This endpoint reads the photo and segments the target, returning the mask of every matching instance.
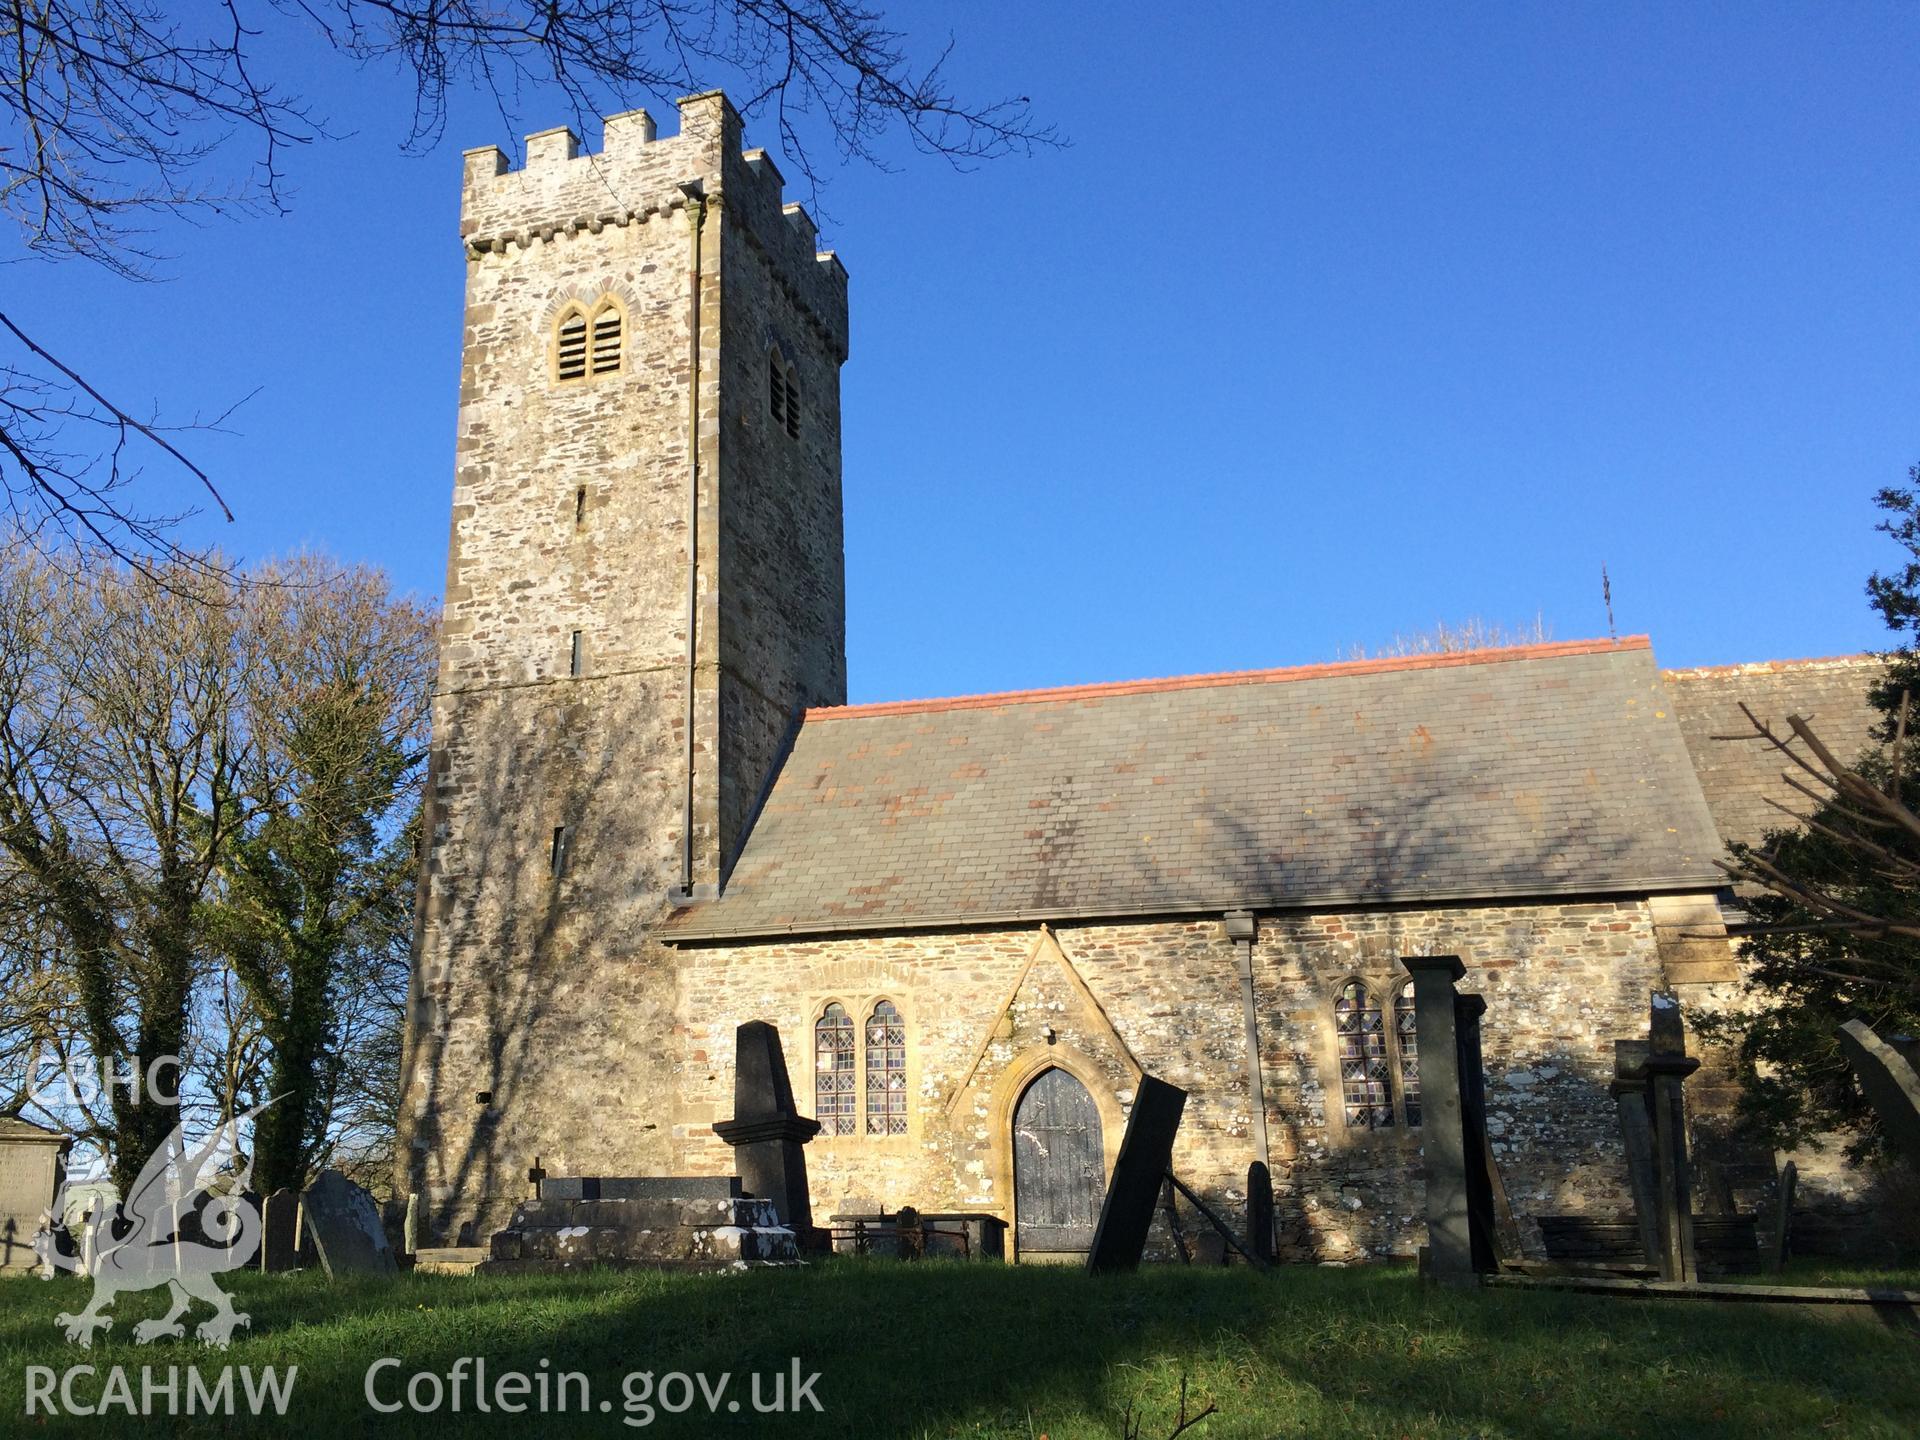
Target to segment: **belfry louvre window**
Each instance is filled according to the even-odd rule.
[[[576,308],[563,315],[558,328],[556,358],[557,376],[561,381],[580,380],[587,374],[587,341],[588,323],[586,315]]]
[[[768,372],[768,412],[776,428],[783,428],[789,437],[797,439],[799,432],[799,393],[793,367],[783,362],[778,350],[769,351]]]
[[[852,1018],[840,1003],[828,1005],[814,1026],[816,1076],[815,1109],[823,1133],[829,1135],[854,1135],[857,1128],[857,1108],[855,1036]]]
[[[905,1061],[906,1042],[904,1021],[892,1001],[881,1000],[875,1006],[866,1026],[866,1059],[867,1134],[871,1136],[905,1135],[908,1131]]]
[[[591,368],[594,374],[612,373],[620,369],[622,335],[622,317],[618,309],[610,304],[603,304],[593,318]]]
[[[1384,1018],[1368,987],[1356,980],[1344,985],[1334,1007],[1344,1116],[1349,1129],[1381,1129],[1394,1125],[1394,1111],[1391,1097]]]
[[[1414,1127],[1421,1126],[1421,1114],[1417,1023],[1413,980],[1408,980],[1401,985],[1395,999],[1395,1037],[1398,1046],[1402,1099],[1407,1126]]]
[[[557,319],[554,340],[555,378],[561,382],[581,381],[589,377],[618,373],[622,367],[624,335],[624,315],[618,303],[610,296],[603,299],[589,312],[583,304],[570,304]]]

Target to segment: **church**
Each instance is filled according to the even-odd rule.
[[[461,214],[466,290],[455,479],[397,1165],[399,1191],[420,1196],[422,1243],[482,1243],[527,1193],[527,1175],[728,1174],[734,1027],[757,1018],[777,1025],[800,1102],[823,1126],[808,1152],[815,1216],[914,1207],[1000,1215],[1020,1259],[1084,1252],[1139,1077],[1149,1072],[1190,1092],[1173,1164],[1185,1183],[1227,1211],[1240,1207],[1251,1161],[1271,1167],[1281,1255],[1323,1262],[1409,1255],[1422,1242],[1420,1048],[1404,957],[1457,954],[1488,1006],[1483,1030],[1491,1142],[1522,1234],[1543,1214],[1621,1212],[1630,1204],[1609,1085],[1615,1038],[1645,1033],[1649,991],[1673,989],[1688,1009],[1722,1003],[1738,987],[1722,846],[1770,829],[1777,768],[1761,747],[1727,742],[1756,714],[1816,713],[1834,740],[1865,739],[1870,658],[1662,672],[1645,636],[850,707],[847,703],[839,375],[849,349],[848,276],[721,93],[682,100],[673,137],[641,110],[608,118],[597,154],[564,128],[529,136],[521,170],[491,146],[465,154]],[[1700,1127],[1730,1109],[1731,1081],[1712,1061],[1690,1088]]]

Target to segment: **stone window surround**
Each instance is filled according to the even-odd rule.
[[[1406,1124],[1406,1102],[1399,1038],[1395,1021],[1395,1004],[1401,988],[1411,980],[1409,973],[1396,960],[1389,966],[1361,966],[1340,972],[1329,982],[1323,1001],[1316,1009],[1326,1137],[1334,1146],[1395,1144],[1417,1147],[1422,1128]],[[1340,1048],[1334,1008],[1345,986],[1356,982],[1365,986],[1382,1011],[1389,1098],[1394,1112],[1394,1125],[1383,1128],[1349,1126],[1346,1120]]]
[[[555,308],[547,323],[548,381],[551,388],[568,390],[621,379],[628,375],[632,341],[631,306],[616,289],[608,288],[590,298],[570,296]],[[576,315],[584,322],[586,330],[586,370],[579,376],[562,378],[560,371],[560,339],[562,327]],[[602,313],[610,308],[618,318],[620,326],[618,364],[610,370],[595,370],[592,363],[595,330]]]
[[[819,1059],[814,1040],[814,1028],[830,1006],[840,1004],[854,1023],[855,1129],[848,1135],[820,1134],[812,1144],[830,1147],[853,1143],[863,1150],[902,1150],[918,1145],[922,1129],[921,1111],[915,1100],[918,1088],[920,1048],[915,1042],[913,1010],[898,992],[888,991],[846,999],[841,992],[819,995],[809,1009],[806,1030],[808,1050],[809,1104],[814,1103],[813,1079]],[[902,1135],[872,1135],[867,1133],[867,1057],[866,1030],[875,1006],[884,1001],[894,1005],[906,1034],[905,1060],[907,1132]]]

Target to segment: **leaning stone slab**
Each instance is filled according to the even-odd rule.
[[[326,1169],[301,1197],[301,1227],[310,1238],[329,1277],[351,1274],[395,1275],[398,1267],[370,1194],[336,1170]]]
[[[1087,1266],[1089,1274],[1136,1270],[1140,1261],[1163,1186],[1169,1172],[1172,1149],[1188,1093],[1151,1075],[1143,1075],[1130,1113],[1089,1252]]]
[[[1889,1142],[1915,1165],[1920,1167],[1920,1076],[1911,1062],[1861,1020],[1853,1020],[1840,1027],[1837,1038]]]

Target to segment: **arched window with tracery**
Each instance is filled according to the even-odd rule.
[[[815,1023],[816,1079],[815,1109],[822,1133],[828,1135],[851,1135],[856,1133],[858,1097],[856,1087],[854,1023],[845,1008],[836,1002],[828,1005]]]
[[[1367,986],[1356,979],[1345,983],[1334,1006],[1345,1122],[1349,1129],[1381,1129],[1395,1124],[1383,1013]]]
[[[865,1054],[867,1112],[866,1133],[871,1136],[907,1135],[906,1046],[904,1021],[894,1004],[886,999],[877,1002],[867,1022]]]
[[[1407,1126],[1414,1127],[1421,1126],[1421,1115],[1417,1024],[1413,981],[1409,979],[1401,984],[1397,992],[1394,1005],[1395,1029],[1401,1085],[1401,1095]]]

